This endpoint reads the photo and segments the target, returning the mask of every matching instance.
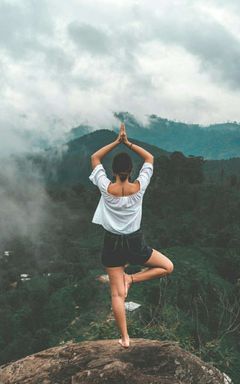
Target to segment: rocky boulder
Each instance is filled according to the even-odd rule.
[[[69,342],[61,346],[54,347],[4,365],[0,366],[0,384],[6,384],[91,384],[96,383],[125,384],[228,384],[224,374],[214,367],[192,354],[180,348],[176,342],[161,341],[132,338],[130,348],[124,348],[115,340],[86,341],[77,343]]]

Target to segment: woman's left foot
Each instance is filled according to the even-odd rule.
[[[125,292],[125,298],[127,297],[128,293],[128,291],[132,283],[132,279],[130,275],[129,275],[124,272],[123,276],[124,280]]]

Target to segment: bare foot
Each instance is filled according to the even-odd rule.
[[[100,275],[96,277],[96,281],[97,280],[103,283],[109,283],[109,276],[105,274],[106,275]]]
[[[132,279],[130,275],[129,275],[124,272],[123,276],[124,280],[125,292],[125,298],[127,297],[128,293],[128,291],[132,283]]]
[[[130,341],[129,337],[125,338],[120,338],[118,341],[121,346],[125,348],[128,348],[130,345]]]

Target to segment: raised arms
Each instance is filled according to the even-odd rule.
[[[154,156],[149,152],[141,147],[133,143],[132,143],[128,140],[126,131],[124,123],[121,123],[120,130],[117,138],[111,143],[104,146],[91,155],[91,164],[93,169],[99,164],[101,163],[101,159],[109,152],[119,144],[122,143],[124,144],[143,158],[145,162],[149,162],[153,164],[154,160]]]
[[[127,137],[126,128],[125,130],[125,126],[122,122],[123,129],[122,127],[122,132],[121,137],[124,144],[143,158],[145,162],[148,162],[153,164],[154,160],[154,156],[151,153],[144,149],[142,147],[130,142]]]
[[[111,143],[104,146],[91,155],[91,164],[93,169],[99,164],[101,163],[101,159],[109,152],[119,144],[122,142],[122,137],[123,129],[122,124],[117,138]]]

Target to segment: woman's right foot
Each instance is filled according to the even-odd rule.
[[[118,341],[121,346],[125,348],[128,348],[130,345],[130,341],[129,337],[125,338],[120,338]]]

